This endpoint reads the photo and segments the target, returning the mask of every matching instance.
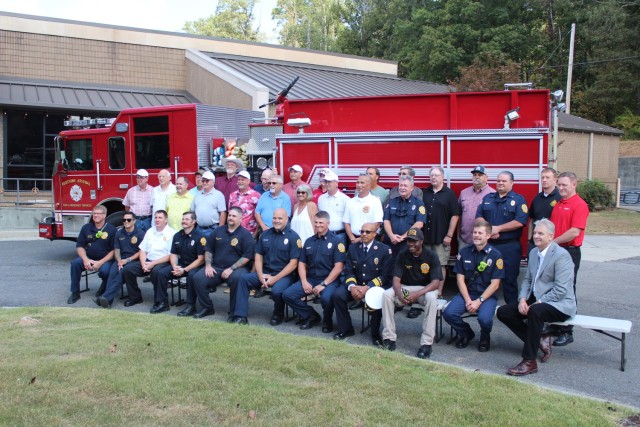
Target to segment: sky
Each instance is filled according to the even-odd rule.
[[[180,32],[185,22],[207,17],[215,12],[217,0],[112,0],[108,1],[86,0],[0,0],[0,10],[3,11],[66,19],[165,31]],[[265,34],[267,43],[277,43],[275,24],[271,19],[271,11],[275,6],[277,0],[256,0],[254,14],[260,25],[260,30]]]

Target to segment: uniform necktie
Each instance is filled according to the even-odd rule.
[[[364,254],[367,255],[368,249],[369,248],[365,245],[363,245]]]

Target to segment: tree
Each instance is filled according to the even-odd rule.
[[[253,28],[255,0],[219,0],[214,15],[191,22],[186,22],[183,28],[188,33],[250,41],[260,41],[259,32],[259,28],[255,29]]]
[[[482,53],[475,58],[471,65],[459,68],[460,76],[449,83],[458,91],[480,91],[503,90],[505,82],[517,82],[520,77],[520,71],[518,65],[514,62],[506,58],[506,55],[496,55],[492,53]]]
[[[341,25],[339,19],[339,11],[341,6],[339,0],[278,0],[277,4],[272,13],[272,18],[276,20],[280,30],[279,40],[282,44],[287,46],[328,51],[336,50],[335,43]]]

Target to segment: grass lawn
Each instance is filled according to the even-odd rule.
[[[622,209],[609,209],[590,213],[587,224],[586,234],[598,234],[603,235],[608,234],[631,235],[640,234],[640,212]]]
[[[55,308],[0,309],[0,425],[161,425],[344,426],[399,425],[439,426],[444,425],[526,426],[575,425],[612,426],[632,413],[628,408],[560,393],[525,384],[511,378],[466,371],[381,350],[322,339],[284,334],[264,327],[231,325],[215,322],[105,310]],[[40,320],[38,324],[23,326],[18,322],[24,315]]]

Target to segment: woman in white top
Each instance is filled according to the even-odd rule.
[[[314,234],[313,219],[318,210],[317,205],[312,201],[313,197],[311,188],[305,184],[297,186],[296,193],[297,202],[293,209],[293,214],[291,222],[291,227],[300,237],[303,243]]]

